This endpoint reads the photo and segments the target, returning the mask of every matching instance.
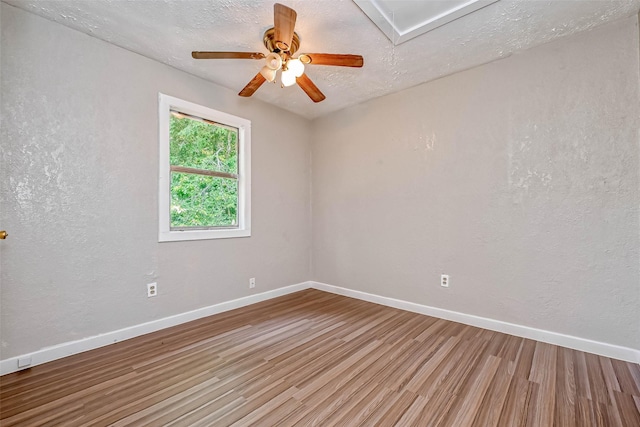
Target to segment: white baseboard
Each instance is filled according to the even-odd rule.
[[[118,330],[45,348],[34,352],[0,361],[0,375],[3,375],[90,350],[167,328],[198,319],[249,305],[309,288],[312,282],[303,282],[297,284],[209,306]],[[22,368],[18,368],[18,359],[31,358],[31,364]]]
[[[277,297],[310,288],[350,297],[408,311],[427,315],[504,333],[583,351],[640,364],[640,350],[615,345],[538,329],[424,305],[349,289],[312,281],[308,281],[262,293],[248,296],[145,323],[111,332],[49,347],[27,354],[0,361],[0,375],[3,375],[90,350],[205,317],[242,307]],[[30,366],[18,369],[18,359],[31,358]]]
[[[539,341],[634,363],[640,363],[640,350],[591,340],[582,338],[505,322],[424,305],[335,286],[317,282],[311,282],[312,288],[404,310],[453,321],[490,330]]]

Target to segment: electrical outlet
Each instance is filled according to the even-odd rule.
[[[156,282],[147,284],[147,296],[149,297],[153,297],[157,296],[158,290],[158,286]]]
[[[254,278],[250,278],[249,283],[249,288],[255,288],[256,283],[256,279]]]
[[[449,280],[449,275],[445,274],[442,274],[441,276],[441,280],[440,285],[443,287],[449,287],[450,279]]]

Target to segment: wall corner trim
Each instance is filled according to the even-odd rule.
[[[312,282],[302,282],[296,284],[224,302],[163,318],[102,334],[45,348],[26,354],[0,361],[0,376],[76,354],[91,350],[132,338],[209,316],[260,302],[309,288]],[[18,359],[31,357],[31,364],[24,368],[18,368]]]
[[[625,361],[635,363],[640,363],[640,350],[596,341],[530,327],[448,310],[377,295],[318,282],[311,282],[311,287],[315,289],[399,309],[457,322],[494,331],[543,342]]]

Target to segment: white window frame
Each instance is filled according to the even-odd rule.
[[[159,242],[213,239],[247,237],[251,236],[251,122],[246,119],[222,112],[174,97],[159,93],[159,228]],[[238,226],[226,228],[171,230],[170,221],[171,190],[170,153],[170,110],[176,110],[194,116],[233,127],[238,129]]]

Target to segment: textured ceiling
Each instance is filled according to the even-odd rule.
[[[315,104],[296,86],[282,89],[278,84],[263,84],[254,97],[309,118],[314,118],[366,100],[408,88],[433,79],[482,64],[543,43],[637,13],[640,8],[640,0],[501,0],[482,9],[397,46],[386,37],[351,0],[280,0],[284,4],[295,9],[298,15],[296,30],[301,39],[300,52],[363,54],[366,64],[360,69],[308,65],[307,74],[328,97],[325,101]],[[68,0],[2,0],[10,4],[203,78],[238,92],[261,69],[262,61],[246,60],[193,60],[190,55],[192,50],[222,50],[267,52],[262,43],[262,33],[273,24],[273,1],[249,0]]]

